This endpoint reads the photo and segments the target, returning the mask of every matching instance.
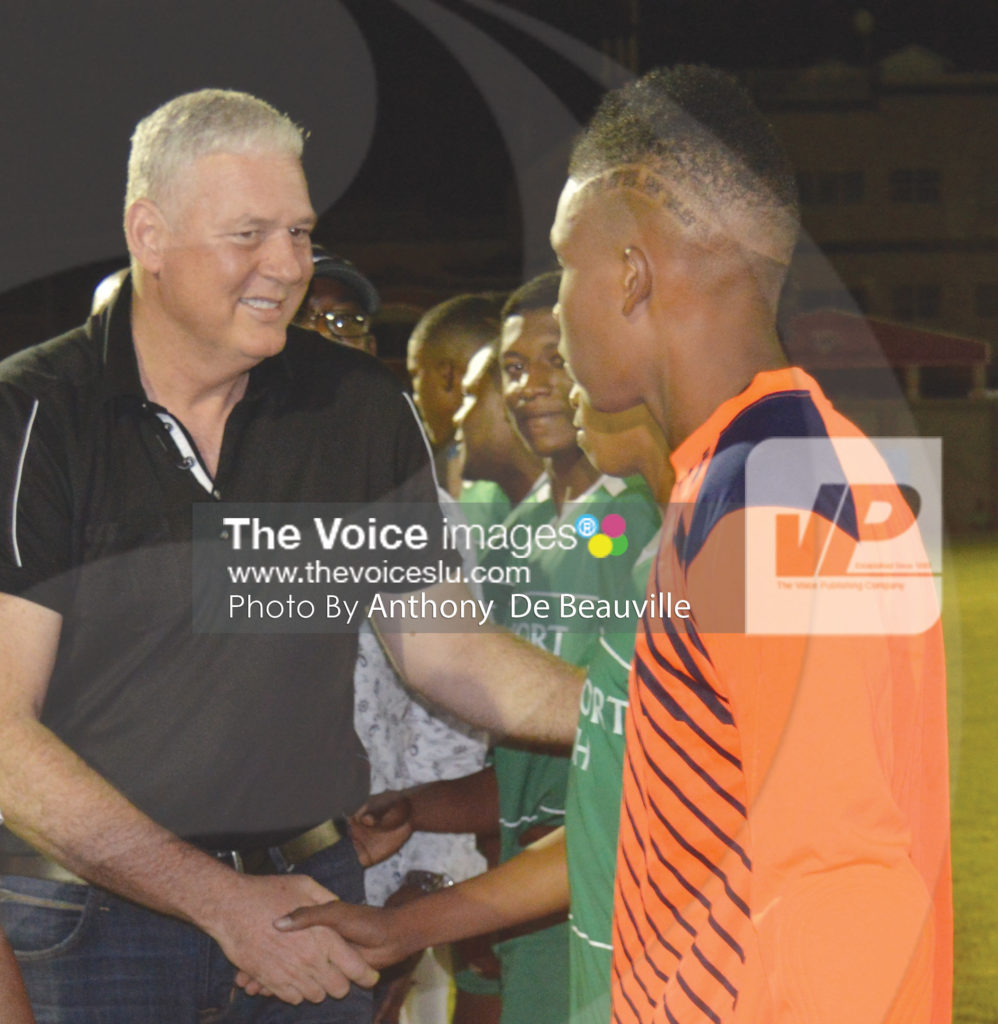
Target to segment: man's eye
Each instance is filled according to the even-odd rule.
[[[551,357],[551,364],[555,369],[560,369],[565,367],[565,360],[560,355],[556,354]]]
[[[293,227],[289,229],[289,233],[295,241],[309,242],[311,238],[311,228],[301,227]]]
[[[235,232],[233,236],[239,242],[248,244],[256,242],[260,240],[262,233],[259,229],[248,229],[243,231]]]

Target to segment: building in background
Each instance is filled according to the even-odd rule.
[[[754,93],[785,141],[797,168],[806,236],[799,249],[793,275],[795,312],[829,308],[855,311],[908,324],[982,339],[994,345],[998,338],[998,136],[991,127],[998,122],[998,73],[953,73],[935,53],[912,46],[868,68],[829,62],[805,70],[758,72],[747,76]]]

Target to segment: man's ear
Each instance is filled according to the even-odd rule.
[[[622,313],[628,317],[651,296],[652,276],[650,263],[646,254],[640,246],[629,246],[623,251],[624,271],[623,285],[624,291]]]
[[[159,208],[150,200],[142,198],[133,202],[126,212],[124,224],[126,239],[129,251],[138,264],[153,275],[161,269],[168,230],[168,226]]]

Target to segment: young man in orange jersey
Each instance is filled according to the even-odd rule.
[[[829,597],[806,580],[794,602],[759,626],[744,594],[774,564],[757,558],[780,518],[811,522],[808,532],[788,538],[804,560],[824,548],[846,567],[861,544],[885,539],[868,520],[869,466],[883,466],[869,441],[833,409],[810,376],[788,365],[776,335],[776,304],[796,240],[798,221],[792,168],[770,128],[733,78],[705,67],[659,70],[608,95],[574,149],[551,240],[563,269],[559,307],[563,349],[594,407],[611,413],[645,401],[668,440],[677,477],[650,588],[689,602],[689,613],[646,614],[639,626],[631,675],[614,919],[613,1018],[616,1022],[747,1024],[944,1024],[950,1020],[951,961],[945,680],[940,627],[930,580],[874,604],[858,624],[847,605],[828,620]],[[791,442],[773,470],[759,469],[777,437]],[[920,550],[917,526],[904,522],[904,536]],[[895,485],[880,481],[887,504],[900,497]]]

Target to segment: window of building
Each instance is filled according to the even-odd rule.
[[[978,317],[987,318],[998,317],[998,282],[984,282],[976,284],[975,293],[975,312]]]
[[[941,286],[934,284],[906,284],[893,287],[892,296],[892,310],[895,317],[901,320],[930,320],[939,318],[941,311],[941,303],[942,293]]]
[[[941,174],[939,170],[928,168],[896,169],[890,173],[889,180],[890,197],[893,202],[902,203],[917,203],[930,204],[939,203],[941,199]]]
[[[802,171],[798,176],[798,186],[801,202],[805,205],[844,205],[861,203],[864,198],[864,176],[861,170],[842,172],[838,171],[830,172]]]

